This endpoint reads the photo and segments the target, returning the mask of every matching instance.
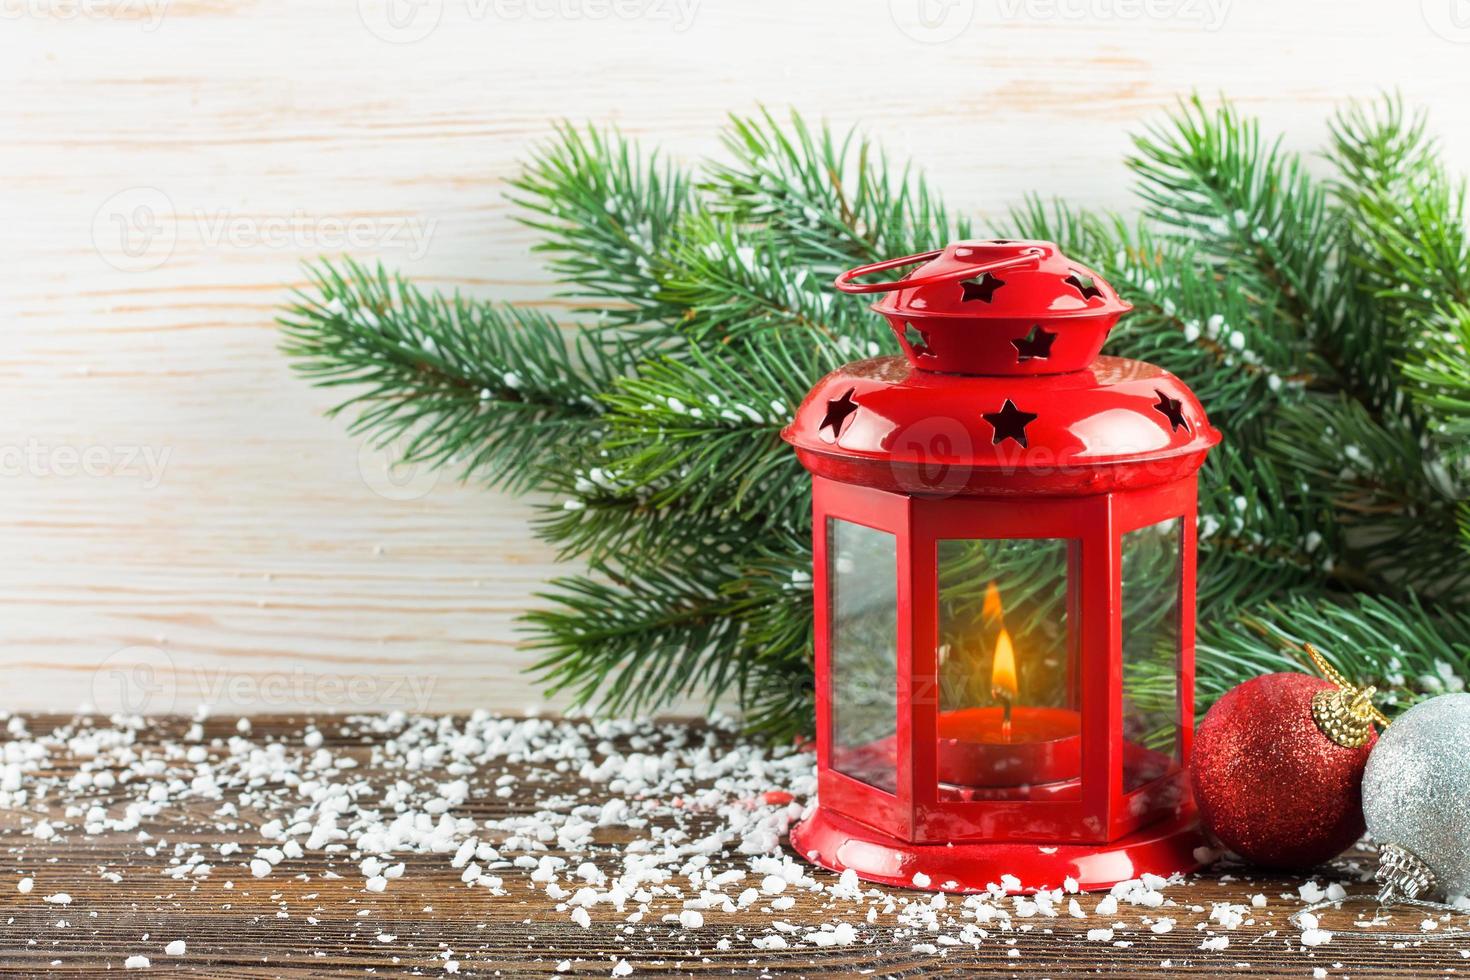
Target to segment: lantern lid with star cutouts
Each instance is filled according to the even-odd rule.
[[[891,292],[873,308],[889,320],[904,355],[872,358],[845,365],[817,382],[783,432],[808,470],[820,476],[902,492],[948,494],[1092,493],[1164,483],[1193,473],[1220,438],[1194,394],[1180,379],[1152,364],[1097,354],[1114,323],[1131,308],[1106,282],[1046,241],[965,241],[938,251],[849,270],[836,279],[844,292]],[[858,282],[860,276],[922,262],[904,279],[880,283]]]
[[[1097,356],[1112,326],[1132,308],[1099,275],[1062,254],[1054,243],[1034,240],[959,241],[929,253],[889,260],[850,270],[837,278],[837,289],[850,293],[887,293],[872,309],[887,318],[911,363],[918,369],[948,373],[1021,375],[1061,373],[1083,369]],[[898,280],[882,282],[857,281],[861,277],[917,263],[917,267]]]

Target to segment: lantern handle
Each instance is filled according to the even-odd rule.
[[[1028,245],[1018,253],[942,272],[904,279],[873,283],[855,283],[853,279],[873,273],[929,261],[944,253],[942,249],[873,263],[846,270],[835,278],[834,283],[837,289],[847,294],[860,294],[884,292],[970,278],[981,274],[1038,262],[1052,251],[1043,245]],[[1013,251],[1013,243],[1005,242],[968,242],[964,247],[975,250],[998,249]]]

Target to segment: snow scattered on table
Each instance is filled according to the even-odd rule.
[[[628,976],[647,951],[634,937],[656,935],[700,953],[746,951],[754,964],[771,954],[814,956],[818,950],[873,945],[942,959],[956,948],[990,948],[1010,959],[1070,935],[1090,941],[1104,958],[1153,944],[1152,963],[1162,951],[1200,963],[1232,947],[1229,935],[1262,917],[1283,923],[1294,907],[1348,897],[1341,883],[1308,881],[1269,911],[1265,893],[1193,905],[1170,896],[1186,879],[1145,875],[1098,894],[1082,893],[1075,878],[1029,894],[1007,895],[1022,883],[1008,874],[978,894],[946,894],[871,886],[850,870],[831,875],[796,858],[783,843],[816,788],[812,755],[795,747],[770,748],[739,739],[726,721],[705,726],[499,717],[481,712],[464,719],[394,713],[309,723],[292,739],[258,734],[247,719],[207,737],[201,716],[180,739],[163,736],[142,718],[82,719],[40,736],[12,724],[0,760],[0,806],[18,814],[18,834],[52,848],[107,834],[127,834],[155,857],[170,888],[218,878],[225,895],[239,883],[257,895],[284,882],[340,881],[361,904],[358,937],[395,958],[449,974],[478,972],[475,949],[432,947],[405,928],[434,922],[377,921],[376,904],[392,900],[416,875],[432,873],[470,891],[482,902],[549,906],[560,923],[614,944],[598,965],[545,949],[547,970]],[[171,819],[211,814],[208,845],[153,839]],[[1283,925],[1281,935],[1307,956],[1334,937],[1315,915],[1306,915],[1299,934]],[[19,895],[60,884],[44,865],[15,864]],[[75,919],[97,913],[55,890],[38,898]],[[95,869],[106,884],[158,871],[131,866]],[[191,944],[178,937],[161,948],[168,957],[184,957]],[[128,969],[149,968],[149,957],[120,949]],[[505,800],[489,818],[472,815],[484,800]],[[208,961],[202,938],[194,935],[192,961]],[[933,886],[930,874],[915,871],[914,885]],[[302,915],[280,901],[277,916]],[[1213,861],[1221,855],[1202,848],[1196,857]]]

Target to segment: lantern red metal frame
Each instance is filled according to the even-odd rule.
[[[969,376],[938,372],[903,337],[913,321],[961,335],[935,347],[964,367],[974,364],[975,333],[1053,324],[1057,315],[1081,323],[1090,311],[1062,309],[1048,295],[1063,268],[1081,274],[1050,242],[958,243],[941,252],[864,267],[839,277],[838,286],[854,292],[852,277],[914,261],[928,262],[908,279],[879,286],[908,291],[878,310],[888,316],[909,360],[880,359],[849,365],[817,384],[785,434],[813,475],[815,637],[818,804],[791,832],[792,847],[815,863],[881,883],[960,891],[1059,887],[1070,877],[1083,888],[1105,887],[1147,872],[1166,875],[1196,867],[1195,848],[1203,846],[1184,774],[1193,727],[1196,471],[1217,436],[1183,383],[1154,367],[1092,356],[1127,304],[1091,285],[1091,320],[1071,350],[1089,357],[1085,365],[1038,376],[1034,365]],[[1081,764],[1079,777],[992,796],[958,795],[940,781],[936,650],[939,644],[938,542],[959,539],[1043,539],[1067,541],[1069,681],[1080,718]],[[891,793],[834,768],[832,739],[831,558],[828,536],[832,518],[895,535],[897,589],[895,787]],[[1143,750],[1124,739],[1122,548],[1125,534],[1173,519],[1179,520],[1176,758],[1168,772],[1134,789],[1124,786],[1125,753]],[[989,269],[1036,267],[1034,289],[1014,303],[1043,297],[1034,313],[1013,308],[991,319],[939,309],[967,264],[973,276],[981,258]],[[1005,397],[1035,412],[1037,426],[1020,455],[1007,455],[998,429],[988,447],[983,412]],[[948,431],[960,445],[914,458],[903,453],[901,433]],[[1137,448],[1116,453],[1101,430],[1131,432]],[[832,408],[841,392],[844,411],[834,426]],[[1134,415],[1160,430],[1144,432]],[[956,261],[957,249],[976,259]]]

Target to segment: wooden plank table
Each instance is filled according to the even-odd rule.
[[[1470,971],[1470,935],[1453,935],[1466,919],[1447,919],[1425,933],[1422,913],[1400,914],[1375,929],[1354,927],[1352,909],[1325,912],[1322,925],[1336,933],[1327,945],[1308,949],[1288,919],[1303,904],[1296,894],[1305,879],[1215,870],[1168,888],[1165,909],[1122,908],[1115,916],[1092,915],[1098,896],[1078,896],[1088,918],[1037,916],[990,924],[979,946],[949,945],[902,922],[902,909],[931,900],[922,893],[897,893],[899,910],[865,922],[859,906],[822,891],[796,888],[793,906],[775,914],[764,900],[734,914],[708,910],[699,929],[664,920],[682,904],[657,898],[638,924],[599,909],[584,929],[521,866],[499,869],[505,895],[466,885],[446,853],[400,856],[407,870],[380,894],[365,890],[354,849],[284,858],[267,877],[253,878],[246,865],[260,839],[261,801],[292,796],[267,778],[225,787],[223,801],[249,793],[236,818],[220,816],[220,801],[186,800],[126,831],[84,832],[87,809],[139,798],[138,778],[111,788],[62,789],[97,746],[76,743],[24,778],[33,787],[51,779],[52,792],[0,814],[0,975],[88,975],[122,968],[128,956],[148,955],[152,970],[218,977],[444,975],[450,958],[463,976],[583,975],[608,977],[621,960],[637,975],[656,973],[727,975],[956,974],[1063,976],[1441,976]],[[616,797],[606,782],[510,759],[468,774],[470,794],[452,813],[481,824],[532,815],[549,800],[596,806]],[[325,751],[360,763],[351,776],[386,791],[407,775],[381,751],[387,739],[328,718],[318,720]],[[788,935],[836,919],[857,923],[856,942],[823,948],[793,940],[787,949],[757,949],[751,940],[770,933],[773,918],[789,924]],[[165,718],[134,730],[130,752],[184,765],[179,749],[190,721]],[[303,718],[255,718],[248,744],[303,752]],[[29,733],[0,736],[1,761],[13,761],[47,733],[67,734],[67,718],[25,718]],[[205,721],[201,744],[211,765],[229,752],[235,719]],[[214,858],[209,874],[172,877],[164,873],[177,855],[203,852]],[[1354,873],[1372,865],[1369,858],[1332,868],[1317,881],[1342,880],[1352,895],[1368,891]],[[633,827],[604,827],[595,845],[610,856],[640,834]],[[1232,930],[1208,919],[1219,901],[1248,907],[1247,921]],[[505,774],[537,787],[534,794],[493,792]],[[748,856],[711,853],[711,869],[749,867]],[[1124,922],[1112,941],[1089,940],[1087,930]],[[1172,930],[1158,935],[1143,924],[1164,913],[1177,921]],[[1218,952],[1200,949],[1207,935],[1227,936],[1229,945]],[[63,828],[46,840],[35,836],[41,818]],[[167,956],[163,947],[176,939],[187,940],[185,956]],[[218,843],[240,841],[243,851],[220,857]],[[34,889],[23,895],[14,884],[22,877],[34,878]],[[836,877],[816,870],[811,877],[830,887]],[[1267,896],[1264,909],[1250,906],[1258,894]],[[70,904],[45,901],[64,892]],[[554,840],[545,855],[562,855]],[[691,800],[700,785],[682,787]]]

